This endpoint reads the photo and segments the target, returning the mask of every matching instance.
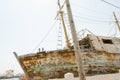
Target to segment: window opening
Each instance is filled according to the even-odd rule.
[[[103,43],[106,44],[113,44],[112,40],[108,39],[102,39]]]

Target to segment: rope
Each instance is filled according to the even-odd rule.
[[[35,48],[36,49],[32,49],[34,50],[31,52],[33,52],[40,46],[50,33],[53,28],[54,24],[55,25],[57,21],[55,21],[52,25],[52,27],[51,25],[52,29],[51,27],[46,34],[40,42]]]

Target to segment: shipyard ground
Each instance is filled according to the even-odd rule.
[[[89,76],[86,77],[86,80],[120,80],[120,73],[117,73],[113,74],[107,74],[101,75]],[[48,79],[51,80],[79,80],[79,78],[71,78],[69,79],[65,78],[63,79]]]

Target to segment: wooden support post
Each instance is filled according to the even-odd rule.
[[[120,27],[119,22],[115,14],[115,12],[113,12],[113,13],[115,20],[116,23],[118,27],[118,28],[120,32]]]
[[[78,67],[78,72],[80,80],[86,80],[85,76],[84,71],[82,60],[80,50],[79,44],[77,38],[75,27],[72,15],[72,13],[69,0],[65,0],[66,2],[66,6],[69,20],[71,31],[72,36],[73,40],[74,48],[76,58],[76,62]]]

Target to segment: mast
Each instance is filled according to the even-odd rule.
[[[64,31],[65,36],[68,49],[70,49],[70,43],[68,37],[66,28],[63,16],[63,11],[62,10],[63,6],[61,7],[59,0],[58,1],[58,5],[60,10],[59,11],[59,12],[61,19]]]
[[[113,12],[113,13],[115,20],[116,23],[118,27],[118,28],[120,32],[120,27],[119,22],[115,14],[115,12]]]
[[[71,31],[72,36],[73,40],[74,48],[76,58],[76,62],[78,67],[78,72],[80,80],[86,80],[83,66],[82,59],[80,51],[79,43],[78,42],[76,32],[74,23],[71,9],[69,0],[65,0],[66,2],[66,6],[69,20]]]

